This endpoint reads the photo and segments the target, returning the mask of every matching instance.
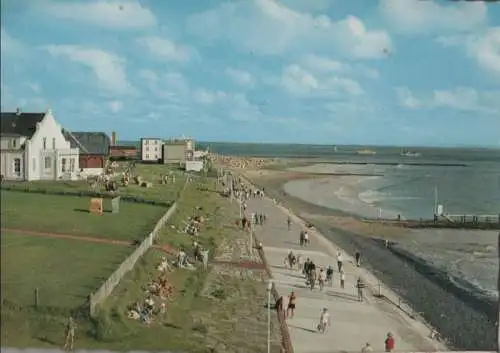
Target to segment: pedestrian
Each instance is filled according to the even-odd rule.
[[[74,349],[74,345],[75,331],[77,326],[73,318],[70,316],[66,325],[65,332],[66,335],[65,342],[63,349],[67,351],[73,351]]]
[[[309,244],[309,236],[307,231],[304,231],[304,245],[306,248]]]
[[[395,346],[395,341],[393,336],[391,332],[387,333],[387,337],[384,343],[385,343],[385,352],[391,352],[394,350]]]
[[[292,291],[289,297],[288,307],[287,316],[293,319],[296,306],[296,296],[294,292],[295,291]]]
[[[320,289],[320,291],[323,291],[326,280],[326,273],[324,269],[322,268],[321,267],[318,277],[318,282]]]
[[[359,267],[360,267],[361,255],[360,251],[358,250],[356,250],[355,254],[356,266]]]
[[[370,344],[371,343],[366,343],[362,348],[361,352],[364,353],[368,353],[373,352],[373,350]]]
[[[326,273],[326,282],[331,286],[332,286],[333,280],[333,267],[331,265],[327,268]]]
[[[288,216],[287,219],[287,228],[289,232],[291,229],[292,222],[290,216]]]
[[[324,308],[322,311],[320,318],[320,321],[317,327],[318,331],[322,333],[325,333],[327,325],[330,326],[331,326],[330,315],[327,308]]]
[[[361,277],[359,277],[357,281],[356,286],[358,294],[358,300],[361,302],[363,302],[363,291],[365,287],[365,283],[363,281]]]
[[[343,263],[343,256],[341,252],[339,250],[337,253],[337,260],[338,272],[341,272],[342,271]]]
[[[305,237],[304,236],[304,232],[302,229],[299,236],[300,247],[301,245],[301,247],[304,246]]]
[[[289,297],[285,295],[286,296],[283,296],[281,307],[281,310],[283,314],[285,319],[287,318],[288,309],[289,303]]]
[[[343,269],[340,273],[340,286],[343,290],[345,287],[345,274]]]

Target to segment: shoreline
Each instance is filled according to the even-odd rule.
[[[477,298],[471,298],[465,291],[453,293],[452,289],[433,279],[433,274],[425,273],[423,268],[418,269],[410,264],[408,260],[380,246],[374,238],[387,238],[396,240],[406,233],[405,229],[378,224],[367,224],[361,225],[359,218],[341,211],[335,211],[324,206],[312,204],[283,191],[283,183],[288,182],[287,173],[279,173],[279,176],[249,177],[253,183],[266,188],[266,193],[282,202],[301,218],[314,225],[329,240],[338,245],[346,251],[353,251],[358,248],[367,256],[368,268],[378,277],[391,288],[400,288],[395,291],[414,306],[417,312],[423,312],[424,319],[437,328],[443,336],[447,337],[453,347],[459,349],[478,349],[491,350],[495,349],[496,331],[495,323],[490,321],[494,317],[492,313],[495,309],[494,303],[480,303]],[[421,288],[418,292],[404,290],[404,288]],[[481,307],[490,313],[479,311],[478,305],[485,305]],[[449,315],[455,316],[452,321]],[[457,321],[463,325],[456,325]]]

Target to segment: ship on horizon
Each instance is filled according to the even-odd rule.
[[[362,155],[375,155],[376,153],[376,151],[367,149],[363,149],[359,150],[355,153]]]
[[[400,156],[407,157],[419,157],[422,155],[420,154],[422,153],[409,151],[405,149],[404,148],[400,154]]]

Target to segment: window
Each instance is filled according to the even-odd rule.
[[[146,159],[149,159],[149,154],[146,154]]]
[[[146,151],[149,151],[149,147],[146,147]]]
[[[51,157],[45,157],[44,160],[44,165],[45,169],[50,169],[52,164]]]
[[[19,177],[21,176],[21,159],[19,158],[15,158],[14,161],[14,174]]]
[[[159,151],[158,150],[157,146],[156,148],[155,146],[155,152]]]
[[[149,145],[149,140],[146,140],[145,143],[147,145]]]
[[[76,159],[72,158],[70,160],[70,171],[73,172],[75,171],[75,160]]]
[[[43,149],[45,150],[47,147],[47,139],[45,136],[43,139]]]
[[[12,147],[15,148],[16,148],[16,141],[14,138],[12,141]]]
[[[61,170],[62,172],[66,172],[67,170],[67,160],[66,158],[62,158],[61,163]]]
[[[155,142],[155,145],[157,145],[159,141],[157,140],[155,140],[154,144]]]
[[[53,138],[52,141],[52,149],[56,149],[56,138]]]

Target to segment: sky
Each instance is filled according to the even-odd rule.
[[[230,0],[225,1],[109,0],[3,0],[1,17],[1,111],[44,111],[49,108],[63,127],[75,131],[116,131],[120,140],[154,137],[190,136],[203,141],[218,141],[421,146],[479,146],[500,148],[500,5],[477,2],[399,0]]]

